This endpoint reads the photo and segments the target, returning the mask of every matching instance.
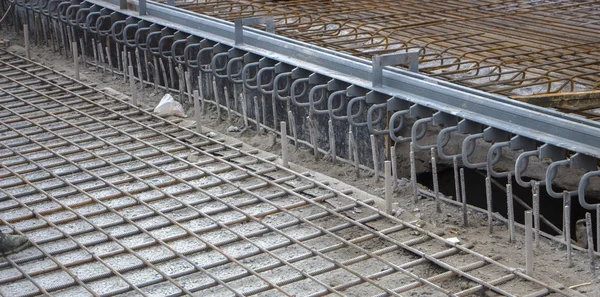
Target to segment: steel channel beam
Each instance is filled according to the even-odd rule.
[[[414,103],[532,139],[598,158],[600,158],[600,123],[569,115],[548,109],[512,100],[505,97],[494,95],[422,75],[395,68],[385,67],[382,76],[382,86],[372,87],[372,65],[370,61],[250,28],[244,29],[244,44],[235,45],[235,29],[232,23],[159,3],[148,2],[147,16],[139,16],[134,10],[119,10],[118,0],[89,0],[88,2],[108,8],[128,16],[142,19],[184,32],[213,40],[226,45],[292,65],[358,86],[402,99]],[[136,10],[138,5],[134,0]]]

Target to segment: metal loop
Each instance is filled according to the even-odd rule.
[[[487,162],[475,163],[469,163],[468,157],[475,151],[476,143],[477,139],[483,138],[483,133],[479,133],[472,135],[468,136],[463,140],[462,149],[461,148],[462,154],[462,161],[465,167],[473,169],[479,168],[483,168],[487,166]]]
[[[159,40],[159,38],[162,34],[161,30],[156,32],[152,32],[147,35],[146,39],[146,43],[147,49],[153,56],[158,57],[160,56],[160,53],[158,45],[155,47],[152,46],[153,42],[153,40]]]
[[[70,5],[66,10],[65,15],[65,19],[66,23],[74,27],[76,26],[76,14],[78,10],[80,7],[80,5]]]
[[[171,53],[170,49],[171,49],[169,46],[168,50],[163,50],[164,46],[164,44],[168,41],[172,41],[174,37],[174,34],[169,34],[171,35],[166,35],[162,36],[159,40],[158,47],[159,56],[164,59],[168,59],[167,60],[171,58]]]
[[[228,79],[227,67],[228,63],[228,52],[220,52],[222,53],[217,53],[212,56],[211,62],[211,66],[212,74],[217,78],[224,79]],[[225,64],[222,68],[217,68],[217,61],[224,56],[226,62],[223,64]],[[218,72],[223,72],[221,71],[225,71],[225,74],[221,74]]]
[[[72,4],[69,2],[63,2],[59,4],[57,8],[57,14],[58,20],[62,22],[63,23],[67,24],[66,16],[66,12],[68,8],[69,4],[70,5]]]
[[[265,67],[260,69],[257,73],[256,77],[258,90],[259,90],[261,94],[267,95],[271,95],[273,92],[272,90],[270,91],[263,89],[265,88],[272,87],[274,82],[274,77],[271,77],[271,79],[268,83],[263,85],[262,82],[262,77],[263,73],[267,71],[271,71],[271,72],[276,68],[274,67]]]
[[[123,29],[122,32],[124,43],[127,47],[134,48],[136,47],[136,42],[135,44],[137,34],[138,24],[128,24],[130,25],[126,25]],[[128,37],[129,30],[132,30],[130,29],[135,29],[136,31],[133,36],[134,36],[134,43],[130,43]]]
[[[75,23],[77,27],[83,30],[87,30],[87,22],[85,22],[86,18],[87,18],[87,14],[89,14],[90,10],[90,8],[81,8],[76,12],[75,19]]]
[[[295,94],[295,91],[296,87],[299,83],[303,83],[306,87],[308,84],[309,78],[301,78],[296,80],[292,83],[290,94],[290,98],[293,104],[298,107],[305,107],[310,105],[310,103],[308,102],[304,102],[302,103],[297,101],[296,96],[300,97],[306,94],[303,91],[302,94]]]
[[[453,155],[446,155],[443,149],[450,140],[451,136],[451,133],[458,130],[458,126],[451,126],[453,127],[448,127],[441,130],[438,135],[437,138],[437,151],[438,157],[442,160],[448,160],[446,161],[452,160],[455,158],[459,159],[463,157],[461,153]],[[448,140],[444,142],[445,138],[446,139]]]
[[[136,47],[141,51],[146,51],[148,50],[147,43],[147,35],[144,39],[142,34],[145,34],[145,32],[150,31],[150,27],[140,28],[139,29],[139,24],[138,26],[138,30],[136,30],[134,39]]]
[[[355,127],[362,127],[367,126],[367,122],[358,123],[354,120],[359,117],[364,113],[366,106],[366,96],[360,96],[352,99],[348,102],[347,108],[348,120],[349,124]],[[379,114],[377,120],[373,121],[374,125],[380,123],[383,118],[383,112],[379,109]],[[352,114],[352,110],[353,106],[356,102],[360,103],[359,110],[356,114]]]
[[[371,134],[377,135],[381,135],[388,134],[390,130],[379,130],[374,127],[375,124],[379,124],[380,123],[382,118],[383,118],[383,109],[387,109],[387,103],[382,103],[380,104],[375,104],[369,107],[367,111],[367,126],[370,133]],[[378,109],[380,117],[379,121],[373,121],[372,118],[372,112]]]
[[[600,171],[592,171],[583,175],[579,183],[578,190],[578,198],[580,205],[584,208],[588,210],[594,210],[596,209],[596,205],[600,204],[600,203],[590,204],[585,200],[585,191],[589,183],[589,179],[593,177],[600,176]]]
[[[279,100],[288,102],[290,100],[290,96],[287,96],[283,97],[282,98],[281,93],[286,93],[290,92],[290,85],[289,80],[292,76],[292,72],[283,72],[275,76],[273,83],[273,95]],[[288,82],[285,89],[281,90],[279,90],[279,82],[281,78],[286,78]]]
[[[242,56],[238,57],[230,58],[227,64],[227,77],[230,82],[236,84],[243,84],[243,80],[241,79],[237,80],[236,77],[242,77],[243,65],[243,63],[244,57]],[[242,65],[241,69],[237,73],[233,73],[233,65],[236,63],[241,63]]]
[[[308,99],[308,105],[310,109],[311,110],[309,110],[311,114],[328,114],[328,110],[318,110],[315,106],[319,104],[323,101],[326,94],[328,85],[326,84],[319,84],[321,85],[316,85],[311,88],[309,92]],[[317,91],[321,91],[319,100],[315,101],[314,98]]]
[[[389,131],[390,138],[396,143],[407,142],[411,141],[412,137],[410,137],[396,136],[396,133],[400,131],[404,126],[405,124],[405,120],[404,116],[410,113],[410,112],[409,108],[405,110],[401,110],[394,112],[390,118],[389,123],[390,130]],[[400,118],[400,122],[398,126],[395,126],[396,119]]]
[[[110,29],[110,32],[114,41],[120,44],[124,44],[124,40],[118,38],[117,36],[122,35],[123,30],[125,26],[126,22],[125,20],[120,20],[122,21],[117,21],[113,23]],[[120,27],[122,26],[121,30],[117,33],[116,30],[119,26]]]
[[[101,16],[101,13],[99,12],[90,12],[86,17],[86,27],[88,31],[94,34],[98,34],[98,33],[97,22],[96,24],[97,19]],[[96,21],[94,21],[94,17],[95,19]]]
[[[252,67],[257,67],[259,66],[259,62],[252,62],[252,63],[245,64],[242,70],[242,79],[244,86],[248,89],[253,90],[257,90],[259,86],[255,85],[253,86],[248,83],[252,82],[257,80],[257,75],[256,75],[252,78],[248,78],[247,75],[248,70]]]
[[[212,46],[209,47],[201,48],[197,55],[197,64],[200,70],[200,71],[208,73],[212,72],[211,67],[212,69],[211,62],[212,64],[213,48]],[[203,65],[202,60],[204,56],[207,56],[207,60],[209,60],[208,64],[204,64]],[[202,66],[208,66],[203,68]],[[203,69],[206,68],[208,69]]]
[[[432,148],[436,147],[436,144],[428,145],[423,146],[418,143],[418,140],[422,139],[426,134],[427,130],[427,123],[432,122],[434,118],[430,117],[416,120],[411,129],[411,135],[413,147],[416,150],[422,151],[425,150],[429,150]],[[423,125],[423,129],[418,133],[418,128]]]
[[[339,116],[335,115],[335,112],[339,112],[344,110],[345,108],[344,103],[344,99],[346,92],[346,90],[339,90],[341,91],[336,91],[331,94],[330,95],[327,103],[328,113],[331,118],[337,120],[346,120],[348,116],[348,115],[343,116]],[[334,99],[339,96],[341,98],[340,103],[338,107],[337,108],[333,108]]]
[[[553,162],[548,166],[546,173],[546,185],[545,183],[547,193],[552,197],[559,199],[563,198],[563,194],[555,192],[552,188],[553,181],[556,177],[558,172],[558,167],[565,167],[570,165],[570,160],[566,159],[568,160],[564,160]],[[578,190],[570,191],[568,192],[573,196],[578,194]]]
[[[528,151],[524,152],[518,156],[515,162],[515,179],[518,184],[523,187],[531,187],[533,183],[538,181],[531,180],[530,182],[524,182],[521,176],[526,170],[528,166],[530,157],[539,155],[539,150],[532,151]],[[545,180],[539,182],[541,187],[545,185]]]
[[[96,23],[97,34],[104,37],[109,35],[111,31],[112,26],[111,24],[107,30],[101,30],[101,26],[104,21],[108,19],[110,24],[111,15],[104,15],[97,18]]]
[[[493,177],[500,178],[507,177],[512,172],[496,172],[492,167],[499,162],[502,154],[502,148],[510,146],[510,140],[505,142],[499,142],[494,144],[490,147],[488,151],[486,160],[487,168],[488,173]]]
[[[42,15],[46,16],[47,17],[54,18],[51,16],[51,12],[55,11],[58,5],[58,4],[62,2],[61,0],[50,0],[52,1],[48,1],[41,11]],[[50,6],[54,4],[54,8],[53,8]],[[16,0],[15,3],[18,3]]]
[[[177,55],[177,50],[178,46],[187,44],[187,39],[174,40],[171,46],[171,56],[175,62],[177,64],[182,65],[186,65],[185,50],[186,47],[184,45],[184,50],[182,55]]]

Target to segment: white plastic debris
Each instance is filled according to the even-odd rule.
[[[182,106],[179,102],[175,101],[173,97],[169,94],[165,94],[162,98],[158,105],[155,107],[154,112],[164,116],[172,115],[182,117],[186,117]]]
[[[208,132],[206,135],[207,137],[212,138],[216,137],[217,135],[217,133],[213,132]]]
[[[450,238],[446,238],[447,241],[453,244],[456,244],[460,243],[460,239],[456,237],[452,237]]]
[[[240,130],[240,128],[236,126],[230,126],[227,128],[227,132],[239,132]]]

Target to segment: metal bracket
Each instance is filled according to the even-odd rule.
[[[306,78],[310,76],[313,72],[300,68],[296,68],[292,70],[292,79],[296,80],[297,79],[302,78]]]
[[[460,121],[457,126],[458,130],[458,133],[463,134],[472,134],[479,133],[483,131],[483,126],[479,123],[464,119],[464,120]]]
[[[433,116],[433,110],[427,107],[421,105],[415,104],[410,107],[410,116],[414,118],[428,118]]]
[[[551,159],[552,161],[556,161],[565,159],[566,154],[566,150],[563,148],[548,144],[545,144],[540,147],[539,152],[539,160],[543,160],[547,158]]]
[[[368,91],[366,95],[366,103],[371,104],[377,104],[386,103],[387,101],[391,96],[386,94],[380,93],[376,91]]]
[[[537,148],[537,144],[535,140],[525,137],[519,135],[512,137],[511,142],[509,147],[513,150],[520,150],[529,151],[536,150]]]
[[[266,31],[270,33],[274,33],[274,21],[272,16],[263,16],[259,17],[253,17],[236,19],[234,20],[235,28],[235,45],[243,44],[243,26],[266,24]]]
[[[362,96],[365,96],[369,90],[355,85],[351,85],[347,88],[346,95],[350,98]]]
[[[334,91],[343,90],[350,86],[350,84],[346,83],[346,82],[335,79],[331,79],[327,84],[327,90],[330,91]]]
[[[487,127],[489,128],[484,129],[483,138],[486,142],[496,142],[503,141],[501,142],[508,141],[510,138],[510,133],[507,132],[496,128],[491,127]]]
[[[138,11],[140,16],[148,14],[147,13],[147,4],[146,0],[138,0]]]
[[[456,126],[458,122],[459,118],[453,115],[439,111],[433,114],[433,125],[439,126],[446,127]]]
[[[407,101],[397,97],[393,97],[387,100],[387,110],[389,111],[393,111],[406,110],[410,108],[410,103]]]
[[[309,83],[312,85],[321,85],[326,84],[332,79],[328,77],[318,73],[313,73],[309,75]]]
[[[274,72],[277,74],[290,72],[291,75],[291,73],[295,68],[296,67],[285,63],[280,62],[275,65],[275,67]]]
[[[588,172],[590,171],[594,171],[598,169],[597,162],[598,161],[596,158],[588,156],[583,154],[578,153],[573,156],[569,158],[570,164],[570,168],[581,169],[583,169]]]
[[[404,65],[409,64],[409,70],[412,72],[418,73],[418,66],[419,50],[411,50],[403,53],[398,53],[382,55],[377,55],[372,57],[373,73],[372,82],[374,87],[382,85],[383,73],[383,67],[388,66]]]

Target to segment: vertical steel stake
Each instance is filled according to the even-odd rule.
[[[99,54],[97,51],[96,43],[94,38],[92,38],[92,42],[93,46],[92,47],[92,51],[94,59],[95,72],[97,72],[100,67]],[[83,43],[81,43],[82,45],[82,49],[83,47]],[[84,64],[85,66],[85,61]]]
[[[360,175],[360,172],[358,154],[358,149],[352,130],[351,126],[349,129],[348,135],[349,145],[349,152],[352,157],[353,155],[353,160],[357,179]]]
[[[178,80],[179,98],[179,102],[183,104],[184,103],[185,83],[184,71],[181,66],[176,66],[175,69],[176,74],[177,72]]]
[[[330,151],[333,164],[334,163],[335,163],[337,158],[336,151],[336,142],[333,125],[331,118],[329,121],[328,119],[328,130],[330,146]]]
[[[565,231],[570,228],[570,214],[569,212],[569,216],[564,216],[563,219],[563,238],[566,242],[567,240],[571,241],[569,235],[568,237]],[[564,203],[563,207],[569,206],[570,208],[571,204],[570,197],[570,193],[567,191],[563,191],[563,203]]]
[[[29,41],[29,34],[28,25],[23,25],[24,35],[24,42],[26,54],[27,59],[31,59]]]
[[[266,104],[266,100],[265,95],[261,93],[261,107],[263,111],[262,115],[263,123],[266,127],[267,125],[267,119]],[[296,129],[295,122],[295,118],[291,117],[291,119],[289,113],[288,116],[288,120],[290,128],[294,136],[295,140],[295,146],[297,147]],[[241,96],[241,100],[243,100],[244,96]],[[245,95],[245,86],[243,89]],[[276,122],[276,118],[274,115],[274,119]]]
[[[487,212],[488,222],[488,230],[489,234],[493,234],[493,208],[492,199],[491,182],[491,178],[488,171],[488,174],[485,179],[486,195]]]
[[[72,42],[72,49],[74,65],[75,75],[76,80],[80,80],[79,68],[78,57],[77,43],[76,42]]]
[[[186,85],[187,94],[188,98],[188,102],[190,102],[193,100],[192,97],[192,91],[191,76],[189,72],[187,71],[183,71]],[[140,74],[140,81],[141,85],[143,85],[142,80],[141,72],[139,72]],[[141,70],[139,66],[137,70]]]
[[[590,260],[590,266],[592,274],[595,276],[596,274],[595,260],[594,249],[593,235],[592,224],[591,215],[588,211],[585,215],[586,225],[587,239],[588,249],[588,253]]]
[[[103,75],[106,71],[106,69],[105,58],[103,48],[100,42],[98,42],[96,46],[97,54],[100,56],[98,57],[101,63],[102,71]],[[141,71],[138,72],[141,73]]]
[[[128,66],[126,50],[126,45],[125,47],[124,45],[123,50],[120,54],[121,54],[122,67],[123,71],[123,83],[127,83],[128,69],[127,65]]]
[[[526,257],[526,273],[529,277],[533,275],[533,254],[532,231],[532,211],[525,211],[525,235]]]
[[[205,113],[205,105],[203,91],[203,83],[201,73],[201,71],[198,77],[198,93],[200,102],[201,114],[204,115]]]
[[[284,167],[289,168],[288,159],[288,154],[287,143],[288,145],[287,135],[286,122],[284,121],[280,121],[281,139],[282,160],[282,162]]]
[[[317,131],[316,122],[310,114],[306,117],[306,118],[309,128],[309,135],[311,143],[313,150],[313,152],[315,159],[318,159],[318,152],[317,135]]]
[[[391,178],[392,180],[391,171],[391,161],[385,161],[384,163],[385,185],[385,209],[386,213],[391,215],[392,213],[392,189]]]
[[[467,204],[466,189],[465,185],[464,168],[460,168],[460,175],[462,199],[462,204],[463,222],[463,226],[467,227],[468,225],[468,215]]]
[[[114,71],[113,66],[111,53],[110,44],[109,38],[107,36],[106,58],[107,57],[108,62],[111,74],[111,76],[114,76]]]
[[[564,216],[565,220],[564,233],[566,237],[567,253],[567,261],[568,267],[573,267],[572,254],[571,232],[570,227],[570,207],[568,204],[564,206]]]
[[[600,252],[600,205],[599,203],[596,207],[596,238],[597,242],[596,247],[596,251]]]
[[[221,111],[220,106],[217,89],[216,81],[213,77],[212,83],[214,92],[214,100],[216,104],[218,121],[221,121]]]
[[[540,231],[540,210],[539,189],[539,182],[535,182],[533,188],[533,194],[532,198],[534,223],[535,229],[535,242],[536,248],[539,248],[540,242],[540,237],[539,239]]]
[[[372,153],[373,164],[374,174],[375,181],[378,182],[380,177],[379,172],[379,163],[377,142],[377,137],[373,134],[371,134],[370,137]]]
[[[515,239],[514,234],[514,209],[513,200],[512,189],[512,185],[513,184],[509,183],[506,185],[507,197],[507,206],[508,216],[509,226],[508,224],[509,232],[509,239],[511,243],[513,243]]]
[[[260,123],[259,107],[257,95],[253,97],[254,109],[255,114],[256,128],[257,134],[259,134],[263,131],[262,130]]]
[[[292,133],[294,140],[294,144],[297,149],[298,145],[298,142],[297,133],[294,116],[291,110],[287,112],[289,125],[290,125],[290,129]],[[263,112],[263,122],[266,126],[266,114],[267,113]],[[265,107],[264,100],[263,99],[262,104],[263,110],[266,110],[264,109]],[[351,160],[350,154],[349,156],[349,160]],[[263,98],[264,99],[264,95]]]
[[[441,213],[441,208],[439,194],[439,185],[437,167],[436,159],[435,148],[431,148],[430,153],[431,151],[431,160],[432,172],[433,184],[436,208],[436,213]]]
[[[227,120],[230,125],[232,120],[231,115],[231,111],[229,97],[228,89],[226,86],[222,88],[224,89],[225,102],[227,110]]]
[[[130,79],[129,80],[131,91],[132,92],[131,103],[132,104],[135,106],[137,106],[138,98],[138,93],[136,88],[135,87],[135,80],[133,79],[134,75],[134,70],[132,65],[128,66],[129,74]]]
[[[198,133],[202,133],[201,119],[201,115],[200,98],[198,89],[193,91],[194,110],[196,122],[196,129]]]
[[[453,156],[453,167],[454,171],[455,189],[456,201],[459,202],[461,201],[460,188],[460,181],[459,174],[457,157],[455,156]]]
[[[395,190],[397,186],[397,176],[398,178],[397,169],[397,163],[396,148],[396,144],[395,142],[391,149],[390,154],[390,156],[392,164],[392,186],[393,190]]]
[[[415,163],[415,159],[413,147],[413,143],[411,141],[410,146],[409,158],[410,160],[411,180],[411,182],[413,190],[413,202],[416,203],[418,199],[418,192],[417,181]]]

